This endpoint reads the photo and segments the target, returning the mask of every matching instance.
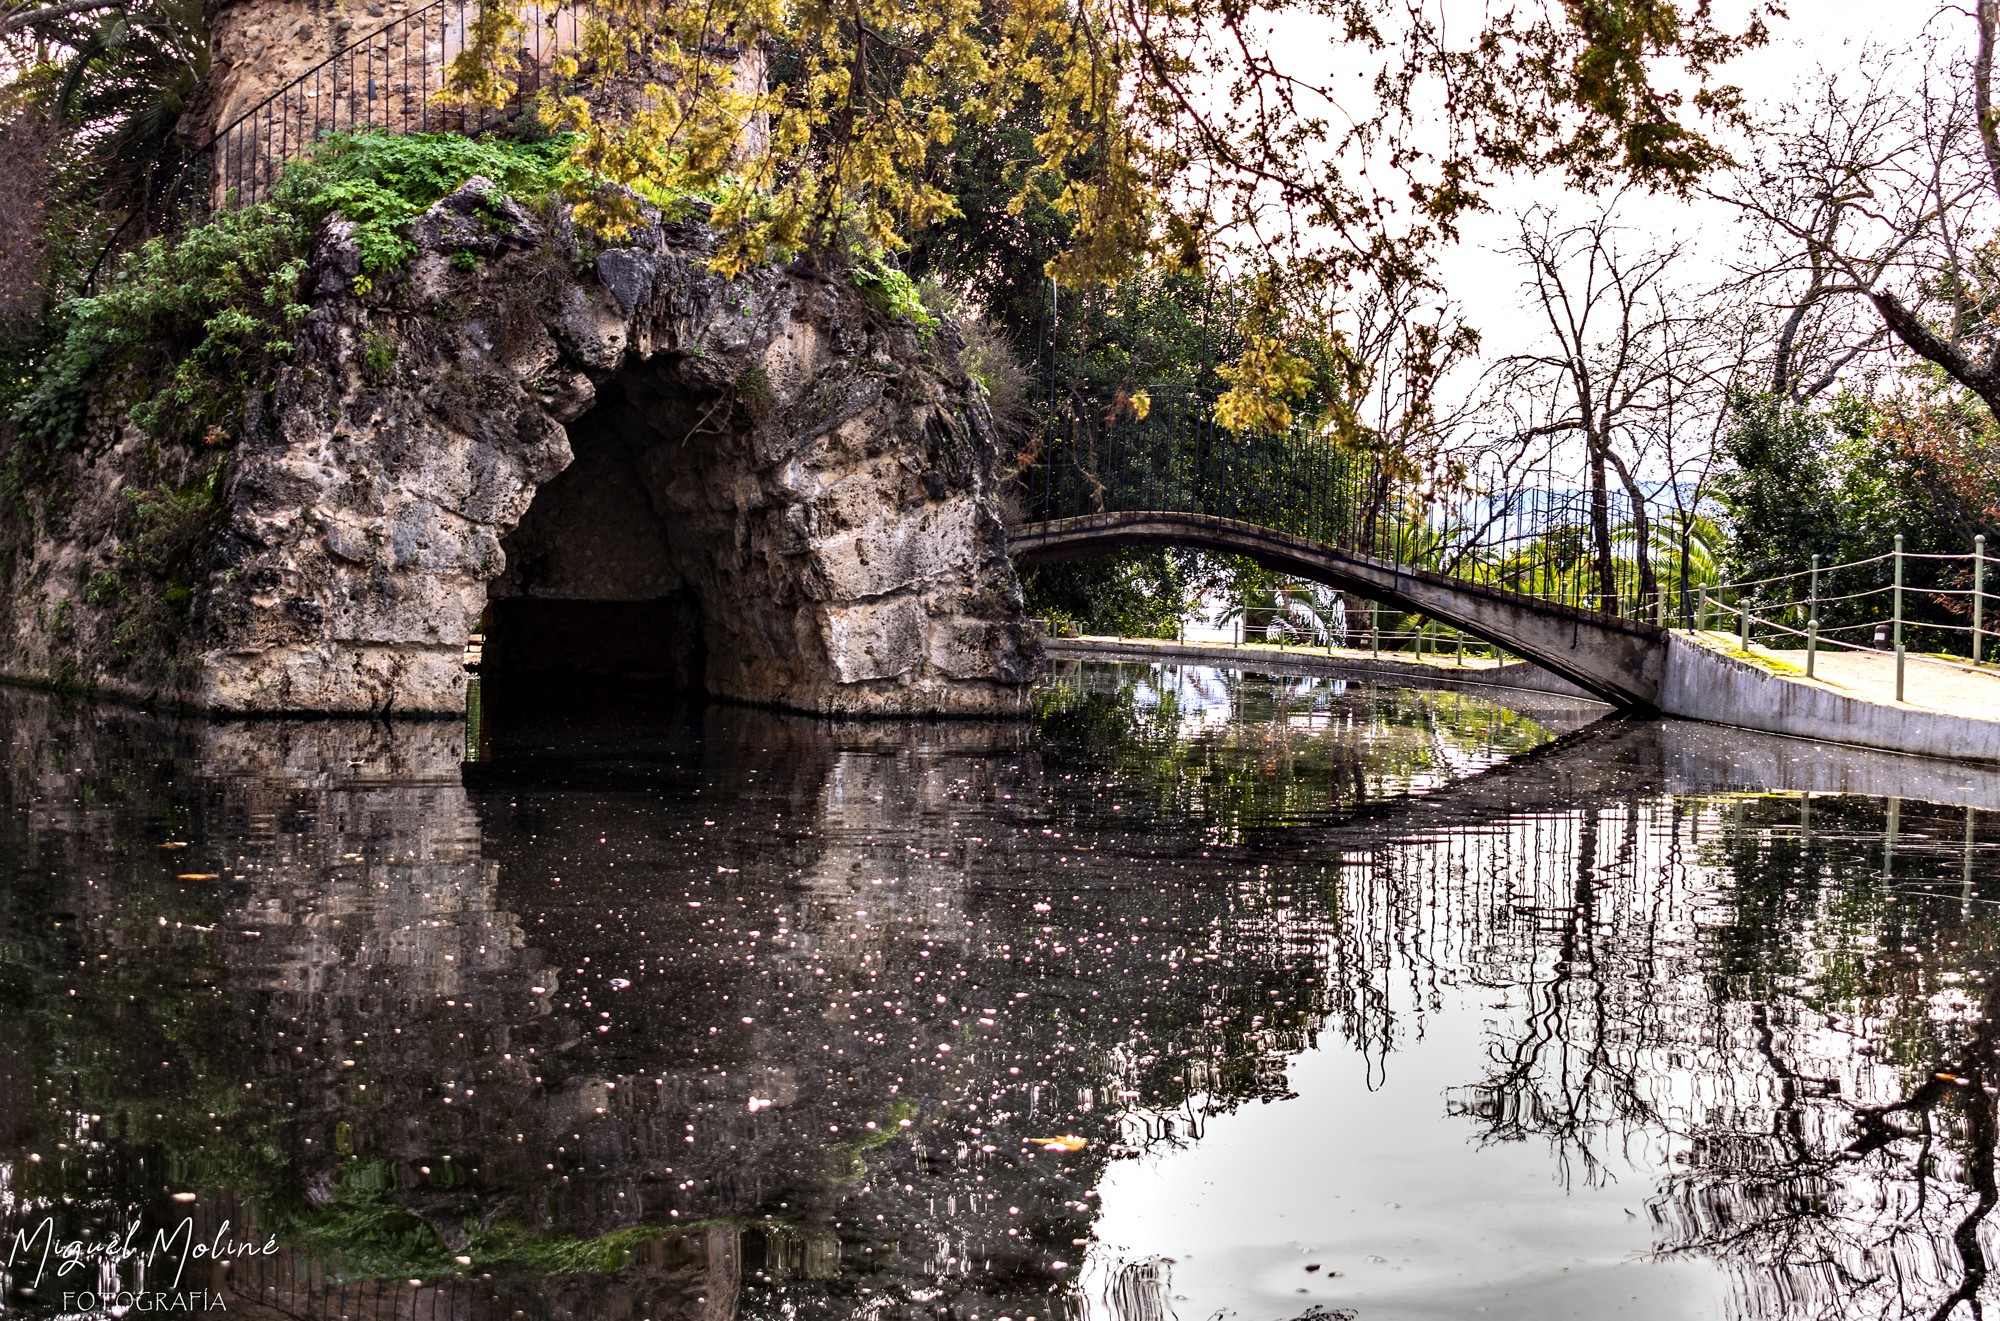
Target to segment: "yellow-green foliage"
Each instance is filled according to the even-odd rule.
[[[725,276],[808,249],[896,252],[917,232],[960,216],[952,158],[996,122],[1017,121],[1029,138],[986,207],[1054,212],[1066,229],[1045,272],[1071,285],[1119,282],[1147,264],[1174,271],[1227,264],[1276,275],[1300,292],[1264,334],[1273,347],[1239,365],[1225,421],[1242,430],[1282,429],[1299,394],[1300,358],[1286,343],[1324,335],[1328,302],[1357,276],[1408,289],[1430,279],[1427,253],[1482,196],[1495,169],[1556,168],[1585,183],[1617,178],[1683,189],[1724,157],[1694,124],[1739,115],[1734,89],[1709,85],[1716,64],[1766,37],[1756,8],[1732,31],[1707,6],[1639,0],[1505,7],[1448,29],[1433,7],[1390,0],[1153,0],[1137,7],[1108,0],[850,0],[592,0],[577,36],[555,58],[541,120],[573,134],[579,222],[614,235],[638,217],[634,198],[712,192],[719,240],[712,262]],[[524,0],[485,2],[447,76],[446,101],[497,109],[517,95],[524,34],[546,11]],[[1271,45],[1274,30],[1330,50],[1341,79],[1314,85]],[[745,150],[745,126],[768,125],[761,149]],[[718,51],[744,52],[749,69]]]
[[[905,274],[886,265],[878,259],[859,262],[852,270],[852,277],[869,301],[893,317],[909,322],[926,332],[937,327],[938,318],[925,306],[917,285]]]

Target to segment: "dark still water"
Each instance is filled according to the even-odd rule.
[[[478,724],[197,723],[0,692],[9,755],[0,800],[0,1202],[7,1223],[6,1314],[502,1319],[967,1318],[1055,1321],[1466,1317],[1970,1317],[1989,1287],[2000,1054],[2000,812],[2000,774],[1661,722],[1601,722],[1565,703],[1100,665],[1058,675],[1034,724],[838,725],[732,708],[654,712],[488,697]]]

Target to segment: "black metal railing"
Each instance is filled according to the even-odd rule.
[[[1685,622],[1700,582],[1682,577],[1682,550],[1671,539],[1668,512],[1648,505],[1643,523],[1626,491],[1613,488],[1599,496],[1572,473],[1526,469],[1442,478],[1372,454],[1344,450],[1307,423],[1275,436],[1236,436],[1214,423],[1209,402],[1191,394],[1155,399],[1143,419],[1124,409],[1119,417],[1070,418],[1040,448],[1016,479],[1025,520],[1032,523],[1101,512],[1187,512],[1248,522],[1408,568],[1432,571],[1554,603],[1658,623]]]
[[[476,135],[517,118],[530,99],[552,86],[555,56],[577,45],[581,10],[570,0],[528,6],[520,29],[511,90],[500,106],[445,105],[442,101],[451,62],[465,51],[481,0],[434,0],[349,42],[225,122],[207,142],[181,159],[159,187],[112,232],[82,281],[83,291],[92,293],[118,253],[145,239],[203,223],[220,207],[245,206],[262,200],[288,163],[329,134],[367,132],[398,134],[452,132]]]
[[[516,117],[527,100],[549,86],[555,55],[577,46],[580,18],[576,5],[566,2],[528,6],[520,30],[512,92],[500,107],[440,104],[451,63],[465,52],[481,9],[480,0],[436,0],[354,39],[221,126],[203,150],[211,203],[246,205],[261,199],[288,161],[328,134],[370,131],[398,134],[440,132],[477,133]]]

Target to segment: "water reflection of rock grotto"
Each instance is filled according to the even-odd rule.
[[[466,1218],[509,1216],[576,1237],[770,1210],[796,1218],[754,1230],[710,1224],[691,1258],[686,1234],[644,1246],[634,1267],[608,1279],[566,1281],[555,1314],[726,1314],[739,1274],[828,1276],[856,1223],[886,1226],[858,1250],[959,1277],[1013,1254],[1030,1270],[1017,1222],[971,1166],[990,1124],[1006,1122],[976,1019],[1012,1010],[968,977],[962,856],[924,847],[928,827],[1020,765],[1019,732],[959,727],[919,748],[830,750],[758,760],[765,782],[744,789],[772,809],[768,820],[739,802],[714,808],[720,828],[659,819],[629,794],[565,795],[561,820],[538,821],[532,790],[492,789],[475,802],[460,785],[453,730],[317,725],[222,735],[202,751],[226,818],[210,829],[252,842],[231,870],[247,884],[219,934],[230,986],[245,1020],[265,1026],[258,1069],[287,1096],[296,1172],[312,1201],[336,1199],[343,1156],[389,1160],[400,1204],[426,1220],[449,1248],[464,1246]],[[909,1049],[868,1052],[875,989],[886,984],[950,1005],[921,1015]],[[658,881],[686,859],[687,897],[619,889],[617,866]],[[904,1135],[889,1178],[858,1157],[876,1133]],[[809,727],[777,721],[742,735],[782,743]],[[935,1212],[930,1225],[891,1224],[887,1212],[912,1205]],[[1043,1294],[1052,1282],[1045,1268],[1023,1288]],[[612,860],[586,856],[592,847],[625,847]]]
[[[392,1156],[406,1199],[452,1247],[463,1246],[459,1213],[512,1214],[584,1239],[630,1226],[806,1208],[860,1136],[894,1120],[905,1087],[934,1109],[971,1064],[862,1078],[844,1046],[824,1063],[793,1040],[840,1018],[840,989],[878,979],[918,945],[939,965],[930,980],[957,981],[943,959],[965,942],[958,871],[919,857],[884,884],[879,863],[844,840],[886,828],[908,835],[924,801],[943,798],[910,755],[775,759],[766,766],[794,771],[791,783],[760,787],[779,817],[807,815],[822,823],[802,840],[754,839],[740,807],[723,815],[728,838],[700,843],[699,900],[619,891],[612,879],[619,862],[657,878],[689,846],[671,826],[631,833],[630,798],[568,799],[560,822],[523,820],[494,794],[475,805],[457,785],[456,749],[440,746],[438,786],[343,789],[326,808],[346,828],[312,843],[314,855],[240,911],[261,928],[239,969],[262,971],[269,1013],[347,1056],[293,1082],[300,1096],[324,1098],[316,1113],[302,1104],[299,1133],[345,1131],[340,1146]],[[830,1276],[838,1261],[837,1234],[800,1219],[755,1230],[719,1223],[643,1245],[633,1268],[606,1279],[571,1278],[550,1305],[556,1315],[730,1315],[740,1274]],[[504,870],[541,918],[530,940],[495,894]],[[615,861],[577,856],[595,839],[629,846]],[[307,1158],[308,1180],[330,1190],[334,1167]],[[439,1171],[455,1160],[468,1183],[437,1187]],[[387,1102],[358,1105],[365,1075]],[[944,1254],[960,1264],[970,1258],[962,1232]],[[562,887],[587,887],[572,906]]]
[[[1398,1034],[1419,1030],[1440,977],[1519,987],[1541,1010],[1450,1103],[1486,1138],[1540,1137],[1585,1178],[1598,1145],[1644,1128],[1679,1148],[1685,1170],[1654,1202],[1662,1248],[1737,1254],[1743,1316],[1790,1315],[1772,1298],[1820,1299],[1886,1254],[1916,1278],[1948,1278],[1953,1231],[1941,1219],[1799,1272],[1735,1231],[1780,1223],[1832,1232],[1796,1206],[1823,1205],[1834,1173],[1855,1202],[1877,1170],[1837,1160],[1847,1106],[1900,1095],[1895,1073],[1853,1056],[1831,1089],[1797,1064],[1826,1026],[1779,990],[1733,991],[1691,961],[1702,879],[1676,852],[1718,845],[1712,805],[1642,797],[1676,768],[1747,761],[1663,751],[1658,726],[1625,727],[1339,828],[1277,832],[1236,848],[1111,829],[1041,767],[1022,729],[964,724],[888,731],[726,711],[698,739],[668,740],[645,756],[515,753],[464,780],[456,727],[329,723],[179,728],[170,735],[192,780],[156,790],[127,776],[117,854],[179,816],[190,840],[242,840],[239,857],[212,860],[230,888],[213,955],[234,1020],[253,1029],[209,1064],[254,1084],[282,1139],[286,1176],[317,1207],[355,1197],[355,1169],[380,1170],[393,1205],[422,1219],[448,1251],[489,1250],[496,1226],[561,1244],[648,1226],[626,1270],[554,1270],[544,1281],[338,1284],[304,1257],[210,1278],[236,1309],[316,1307],[351,1316],[515,1316],[642,1317],[729,1317],[755,1297],[839,1316],[867,1290],[913,1302],[1055,1317],[1090,1233],[1090,1198],[1104,1161],[1144,1143],[1186,1140],[1209,1111],[1285,1091],[1285,1062],[1329,1027],[1386,1069]],[[61,761],[15,759],[14,801],[29,806],[23,853],[42,850],[110,883],[71,887],[67,909],[113,940],[122,892],[81,803],[132,745],[34,725],[31,701],[14,739],[61,749]],[[1143,1262],[1113,1268],[1120,1316],[1164,1304],[1165,1275]],[[1986,1019],[1974,1002],[1943,1028],[1938,1056],[1976,1073]],[[204,1223],[253,1215],[226,1195],[203,1198]],[[1687,1095],[1648,1094],[1638,1079],[1692,1078]],[[1086,1136],[1081,1153],[1042,1151],[1045,1132]]]

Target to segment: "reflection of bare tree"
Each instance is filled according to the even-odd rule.
[[[1153,1259],[1126,1264],[1117,1274],[1106,1293],[1113,1314],[1117,1321],[1171,1321],[1174,1311],[1168,1298],[1170,1269],[1166,1263]]]
[[[1957,1285],[1930,1315],[1940,1321],[1965,1302],[1975,1317],[1981,1314],[1978,1295],[1989,1276],[1989,1266],[1979,1233],[2000,1196],[1995,1185],[1995,1115],[1992,1089],[2000,1080],[2000,1051],[1996,1051],[1996,1011],[2000,1011],[2000,982],[1989,993],[1966,1053],[1953,1073],[1936,1072],[1902,1102],[1862,1111],[1856,1116],[1859,1135],[1846,1154],[1854,1158],[1915,1139],[1920,1153],[1910,1164],[1914,1178],[1925,1180],[1933,1141],[1933,1114],[1948,1097],[1958,1101],[1962,1117],[1963,1158],[1960,1175],[1975,1194],[1974,1200],[1950,1235],[1964,1271]],[[1918,1131],[1898,1130],[1889,1117],[1900,1114],[1917,1117]]]
[[[1745,1316],[1946,1318],[1962,1306],[1975,1318],[1992,1268],[1982,1235],[1996,1203],[1994,1087],[2000,1084],[2000,983],[1982,1001],[1967,1038],[1949,1063],[1932,1067],[1902,1099],[1868,1106],[1842,1100],[1837,1079],[1805,1077],[1783,1060],[1767,1006],[1752,1007],[1758,1049],[1777,1085],[1771,1125],[1763,1142],[1746,1133],[1733,1142],[1713,1141],[1697,1152],[1690,1171],[1663,1184],[1652,1206],[1667,1251],[1717,1256],[1744,1271],[1738,1311]]]
[[[1663,1118],[1654,1096],[1664,1021],[1652,967],[1658,957],[1663,913],[1658,892],[1646,904],[1635,888],[1637,853],[1645,826],[1635,805],[1627,804],[1609,821],[1603,812],[1579,812],[1567,860],[1570,882],[1559,903],[1534,909],[1539,932],[1554,948],[1535,957],[1521,973],[1528,1008],[1517,1034],[1490,1047],[1493,1072],[1452,1099],[1453,1111],[1477,1120],[1487,1141],[1519,1141],[1538,1135],[1550,1143],[1565,1183],[1579,1172],[1587,1184],[1606,1178],[1601,1142],[1659,1128]]]
[[[1664,1251],[1713,1255],[1737,1268],[1741,1316],[1945,1318],[1956,1312],[1979,1316],[1992,1252],[1981,1240],[1995,1202],[1993,1088],[2000,1083],[2000,992],[1990,974],[1994,938],[1988,901],[1973,902],[1973,838],[1964,820],[1936,809],[1849,800],[1802,804],[1796,821],[1775,832],[1770,806],[1735,811],[1730,832],[1711,850],[1726,859],[1755,922],[1721,932],[1730,967],[1748,995],[1745,1074],[1760,1076],[1768,1101],[1761,1129],[1748,1110],[1705,1117],[1683,1174],[1664,1183],[1652,1207]],[[1765,980],[1786,967],[1818,991],[1801,997],[1783,979]]]
[[[1993,1289],[1996,1099],[2000,1092],[2000,998],[1991,971],[2000,936],[1982,888],[1989,874],[1963,812],[1864,799],[1650,798],[1641,788],[1536,796],[1536,783],[1557,778],[1531,756],[1495,776],[1491,789],[1531,810],[1474,829],[1448,826],[1342,853],[1329,1023],[1386,1066],[1400,1037],[1421,1033],[1444,992],[1473,985],[1489,1016],[1487,1068],[1447,1103],[1487,1141],[1548,1141],[1563,1180],[1612,1178],[1622,1166],[1669,1170],[1649,1204],[1660,1252],[1719,1261],[1735,1280],[1732,1314],[1746,1319],[1974,1316]],[[1426,822],[1454,795],[1487,794],[1475,780],[1404,816]]]
[[[1526,1009],[1495,1024],[1489,1075],[1452,1101],[1491,1141],[1543,1137],[1592,1179],[1617,1143],[1648,1142],[1676,1166],[1650,1204],[1662,1252],[1719,1259],[1736,1277],[1735,1315],[1764,1319],[1978,1315],[1994,1249],[1984,1240],[1996,1200],[1994,1095],[2000,1088],[2000,994],[1987,970],[1996,935],[1973,917],[1986,907],[1965,902],[1973,861],[1958,817],[1915,823],[1905,803],[1899,843],[1885,851],[1882,831],[1898,827],[1878,801],[1818,802],[1818,818],[1785,819],[1797,806],[1741,799],[1722,804],[1578,811],[1569,838],[1513,859],[1514,916],[1536,922],[1531,943],[1448,869],[1432,900],[1431,925],[1472,931],[1481,950],[1419,950],[1460,969],[1483,965],[1482,987],[1527,986]],[[1567,890],[1553,893],[1550,868],[1532,865],[1553,853],[1566,865]],[[1494,848],[1489,861],[1505,874],[1511,861]]]

